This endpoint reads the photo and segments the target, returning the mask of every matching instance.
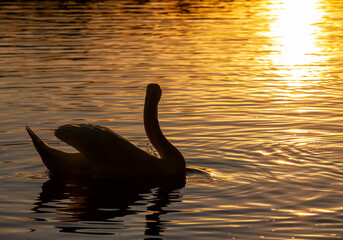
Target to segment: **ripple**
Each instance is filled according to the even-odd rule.
[[[0,1],[1,32],[0,55],[0,191],[0,234],[2,239],[43,238],[59,239],[69,237],[93,238],[96,234],[104,238],[142,239],[146,238],[185,239],[292,239],[333,239],[343,237],[341,226],[343,213],[341,203],[343,190],[342,135],[342,70],[341,5],[334,1],[302,1],[296,3],[264,0],[260,1],[130,1],[26,1]],[[53,146],[65,148],[53,135],[53,130],[60,125],[72,122],[91,123],[107,126],[153,154],[154,150],[148,144],[142,121],[142,112],[146,85],[151,82],[159,83],[164,90],[159,109],[160,124],[166,137],[181,150],[188,164],[185,186],[176,187],[153,185],[143,188],[126,184],[94,185],[87,183],[55,182],[49,178],[24,129],[25,124],[35,127],[43,139]]]

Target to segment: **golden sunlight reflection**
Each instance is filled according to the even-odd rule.
[[[310,210],[308,211],[295,210],[291,209],[282,209],[281,211],[281,209],[278,211],[282,212],[286,212],[296,215],[300,217],[304,217],[317,215],[318,214]],[[275,210],[277,209],[273,209],[271,210]]]
[[[287,212],[295,215],[301,217],[305,217],[318,215],[318,213],[333,213],[336,211],[328,209],[313,208],[309,208],[311,209],[303,210],[285,209],[279,210],[277,211],[283,212]],[[277,209],[271,209],[274,211]]]
[[[302,217],[311,216],[318,215],[316,213],[308,212],[295,212],[295,214]]]
[[[297,164],[288,161],[282,160],[276,160],[275,162],[282,165],[295,165]]]
[[[304,0],[300,1],[288,0],[279,0],[277,6],[278,7],[275,11],[276,19],[271,23],[268,35],[275,40],[275,45],[272,47],[274,54],[269,56],[275,66],[282,66],[281,74],[287,76],[297,79],[288,83],[296,88],[306,83],[299,81],[299,79],[310,76],[314,78],[316,76],[308,65],[320,62],[322,59],[321,50],[317,43],[316,35],[321,31],[315,24],[319,22],[323,16],[323,12],[320,8],[320,0]]]

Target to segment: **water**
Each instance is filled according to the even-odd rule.
[[[332,0],[195,1],[21,1],[0,2],[0,235],[2,239],[152,239],[334,239],[343,237],[343,196],[342,131],[343,23],[341,2]],[[151,82],[159,83],[164,91],[159,108],[159,117],[163,131],[184,155],[188,164],[202,169],[187,173],[186,182],[136,185],[113,182],[69,182],[50,179],[24,128],[26,123],[51,145],[68,151],[74,151],[54,137],[53,130],[60,125],[73,122],[98,124],[108,127],[145,149],[150,149],[143,127],[142,113],[146,85]]]

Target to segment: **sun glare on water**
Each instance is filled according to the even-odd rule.
[[[316,24],[322,20],[324,14],[320,6],[319,0],[304,0],[300,1],[290,0],[280,0],[277,4],[273,4],[276,18],[272,22],[270,26],[270,31],[266,34],[273,39],[275,43],[272,47],[273,54],[269,57],[274,65],[282,68],[281,74],[291,77],[298,80],[306,76],[310,76],[314,78],[316,74],[312,72],[310,65],[314,65],[319,63],[323,60],[322,51],[318,44],[317,34],[320,33],[320,29]],[[293,81],[289,83],[295,86],[302,85],[300,81]]]

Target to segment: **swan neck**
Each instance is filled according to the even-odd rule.
[[[149,99],[149,96],[147,95],[145,103],[144,112],[144,120],[145,130],[148,137],[150,141],[160,155],[162,159],[166,159],[173,158],[173,161],[179,161],[184,163],[184,159],[182,155],[166,138],[161,131],[158,119],[158,104],[159,100],[153,99]]]

